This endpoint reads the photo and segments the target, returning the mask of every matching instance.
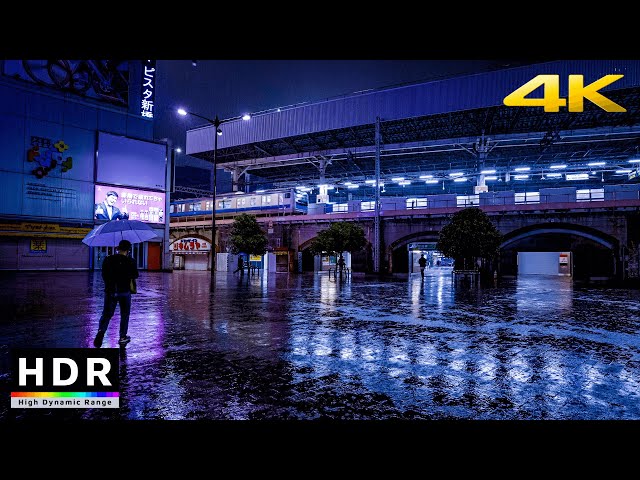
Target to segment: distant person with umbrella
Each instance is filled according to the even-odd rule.
[[[94,345],[97,349],[102,346],[103,339],[118,303],[120,307],[119,345],[124,346],[132,339],[127,335],[131,305],[131,295],[130,284],[132,279],[137,279],[139,275],[135,260],[129,256],[132,245],[130,241],[123,239],[118,243],[118,253],[106,257],[102,265],[102,277],[104,281],[105,290],[103,311],[99,323],[98,331],[94,340]]]

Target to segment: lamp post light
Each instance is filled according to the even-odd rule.
[[[249,114],[245,114],[240,117],[236,117],[220,120],[217,115],[212,119],[202,115],[179,108],[176,112],[183,116],[190,115],[202,119],[206,121],[215,127],[213,157],[212,164],[213,174],[212,197],[212,221],[211,226],[212,230],[211,255],[212,253],[211,264],[211,279],[215,279],[216,265],[216,213],[215,215],[216,206],[217,154],[218,136],[222,135],[221,125],[228,122],[240,119],[247,121],[251,118]]]

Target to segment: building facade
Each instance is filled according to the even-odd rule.
[[[106,61],[42,61],[6,60],[0,63],[0,209],[0,270],[66,270],[99,268],[105,256],[114,251],[112,247],[89,247],[81,241],[95,226],[119,218],[137,219],[150,224],[158,238],[135,246],[134,255],[141,269],[158,270],[170,268],[168,233],[168,186],[171,182],[167,144],[153,140],[153,116],[139,107],[144,94],[145,75],[153,79],[154,67],[140,62],[128,62],[126,69],[118,70]],[[120,76],[108,78],[112,89],[96,82],[100,73]]]

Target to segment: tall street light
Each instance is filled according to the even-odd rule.
[[[212,165],[213,172],[212,201],[212,235],[211,250],[212,254],[211,265],[211,279],[215,279],[216,265],[216,216],[215,212],[216,208],[216,183],[217,177],[216,173],[217,169],[217,152],[218,136],[222,135],[222,131],[220,127],[222,124],[240,119],[245,120],[245,121],[250,119],[250,114],[245,114],[242,116],[220,120],[217,115],[212,119],[202,115],[180,108],[176,111],[183,116],[190,115],[202,119],[206,121],[215,127],[213,156]]]

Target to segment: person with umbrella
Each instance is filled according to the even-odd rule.
[[[94,340],[94,347],[98,348],[102,346],[103,339],[118,303],[120,307],[119,345],[124,346],[132,339],[127,335],[131,305],[131,295],[130,284],[132,279],[137,279],[139,275],[135,260],[128,255],[131,250],[132,245],[129,240],[123,239],[118,243],[118,253],[107,256],[102,265],[102,276],[105,286],[104,307],[99,323],[98,331]]]

